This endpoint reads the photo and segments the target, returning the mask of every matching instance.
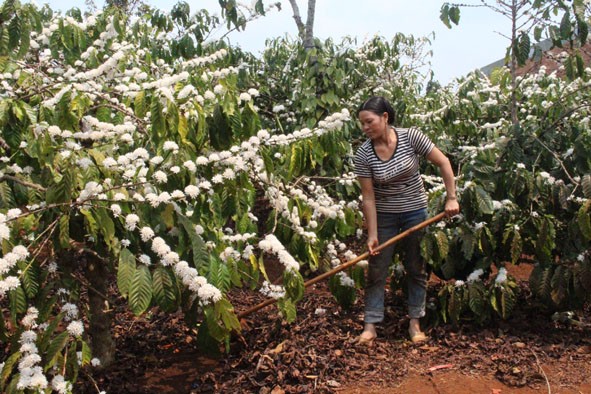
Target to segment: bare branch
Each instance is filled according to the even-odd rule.
[[[296,2],[296,0],[289,0],[290,3],[294,14],[293,17],[296,23],[298,30],[300,38],[303,39],[305,38],[305,27],[303,23],[300,15],[299,8]]]
[[[308,0],[307,20],[306,22],[304,42],[304,48],[308,49],[312,49],[314,46],[314,38],[313,31],[315,12],[315,4],[316,0]]]

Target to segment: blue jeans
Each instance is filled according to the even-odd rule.
[[[407,275],[408,297],[408,313],[410,318],[422,318],[425,314],[426,289],[428,277],[425,261],[421,256],[420,244],[424,229],[412,233],[400,241],[403,253],[403,262]],[[364,319],[365,323],[378,323],[384,320],[384,297],[386,281],[389,274],[389,268],[392,262],[395,245],[390,245],[389,247],[382,249],[378,255],[371,256],[369,260],[367,279],[365,291],[365,314]],[[381,244],[403,231],[418,224],[427,218],[426,208],[413,211],[401,213],[377,213],[378,233],[378,239]]]

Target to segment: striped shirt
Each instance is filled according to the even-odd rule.
[[[384,161],[377,156],[372,141],[368,138],[358,149],[354,157],[355,173],[357,177],[366,178],[372,178],[376,203],[376,212],[398,213],[412,211],[427,207],[427,197],[422,179],[419,172],[419,157],[428,155],[434,147],[434,143],[417,128],[394,128],[397,138],[397,144],[391,158]]]

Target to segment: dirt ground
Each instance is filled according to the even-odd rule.
[[[249,316],[245,321],[242,333],[233,337],[228,352],[216,357],[205,357],[197,347],[195,329],[186,326],[181,316],[154,313],[151,317],[134,318],[122,307],[116,318],[117,362],[111,368],[92,372],[94,383],[84,374],[74,392],[96,393],[96,386],[108,393],[306,393],[310,392],[347,394],[360,393],[392,394],[397,393],[485,393],[489,394],[510,393],[591,393],[591,314],[588,307],[577,314],[580,325],[567,325],[552,320],[551,314],[532,301],[525,282],[521,284],[520,303],[512,318],[507,321],[496,320],[482,328],[467,320],[458,327],[442,324],[428,329],[429,341],[420,345],[412,344],[406,337],[407,320],[405,303],[400,294],[387,293],[388,307],[384,324],[379,327],[378,338],[371,347],[355,345],[352,341],[362,329],[362,302],[358,300],[351,311],[343,311],[334,300],[322,282],[307,290],[304,300],[298,304],[298,319],[290,325],[282,321],[274,305]],[[239,311],[262,301],[260,295],[247,291],[237,291],[230,296]],[[529,267],[516,267],[511,272],[521,280],[529,275]],[[436,296],[437,284],[434,280],[429,289],[429,297]]]

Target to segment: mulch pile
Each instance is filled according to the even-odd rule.
[[[532,301],[526,285],[522,282],[518,307],[509,321],[496,320],[484,327],[468,321],[457,327],[442,323],[428,330],[430,340],[422,344],[412,344],[407,338],[406,308],[401,294],[388,293],[386,320],[379,328],[378,338],[370,348],[352,343],[362,328],[362,302],[358,300],[350,311],[343,311],[329,293],[325,283],[319,283],[307,291],[304,299],[298,305],[298,318],[292,325],[282,321],[274,305],[246,317],[241,335],[235,335],[229,345],[229,351],[216,358],[207,358],[197,347],[195,329],[186,326],[181,315],[156,313],[135,319],[121,305],[116,315],[117,362],[108,368],[82,375],[75,392],[96,392],[96,386],[108,393],[232,393],[240,392],[281,394],[308,392],[333,393],[352,388],[397,387],[407,374],[430,374],[439,369],[453,369],[459,373],[492,377],[509,386],[545,389],[550,370],[553,385],[575,389],[588,380],[591,369],[591,314],[588,307],[573,318],[582,324],[573,325],[555,319]],[[261,295],[239,289],[229,296],[238,311],[261,302]],[[438,284],[429,287],[429,297],[436,297]]]

